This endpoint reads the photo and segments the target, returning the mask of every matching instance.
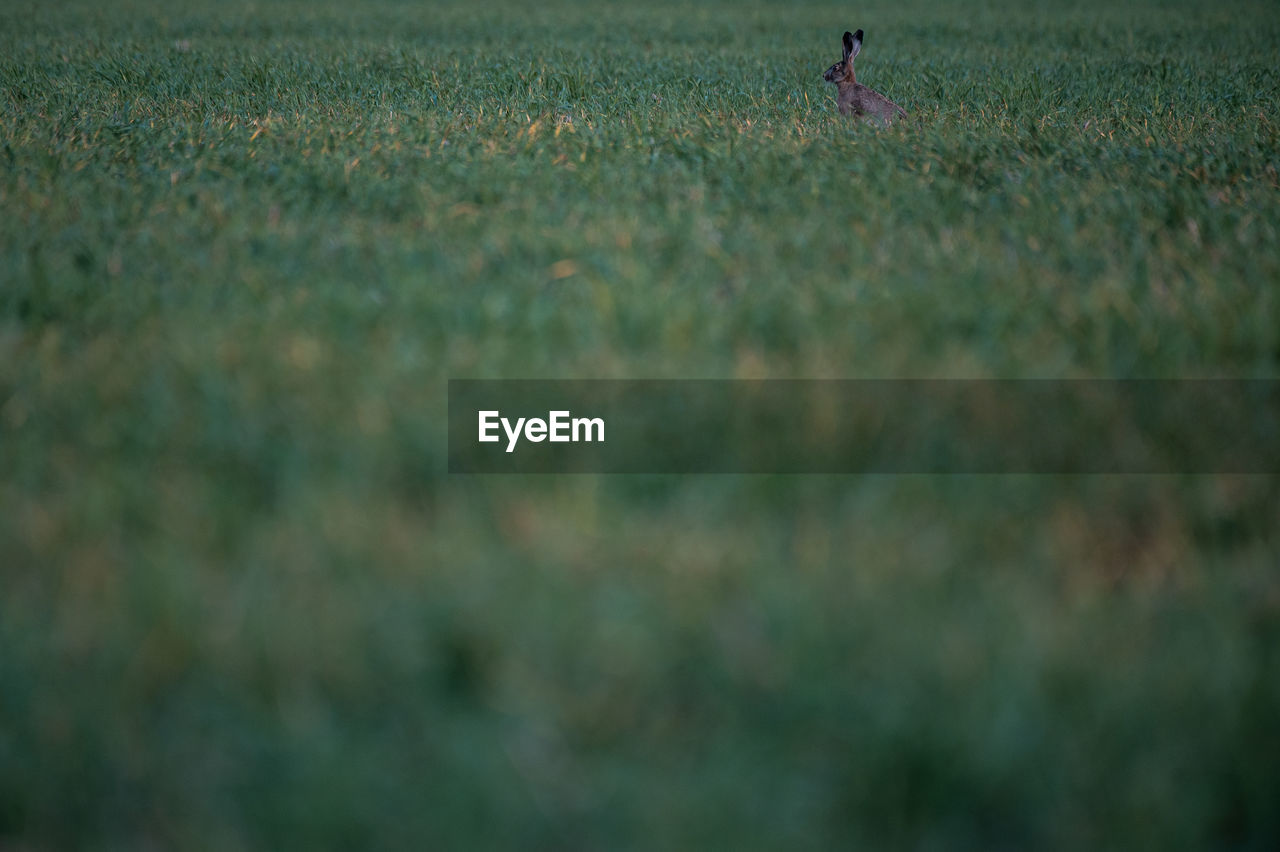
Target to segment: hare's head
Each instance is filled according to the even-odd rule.
[[[824,74],[824,80],[833,83],[839,83],[846,80],[852,83],[855,79],[853,63],[855,58],[862,48],[863,30],[859,29],[856,33],[845,32],[843,36],[843,59],[830,67]]]

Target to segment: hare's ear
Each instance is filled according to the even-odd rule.
[[[846,32],[843,38],[845,61],[851,61],[857,56],[861,49],[863,36],[863,30],[859,29],[856,33],[851,34]]]

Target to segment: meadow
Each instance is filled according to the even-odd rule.
[[[782,2],[247,0],[0,2],[0,849],[545,848],[1276,849],[1280,840],[1280,483],[1275,476],[448,476],[444,470],[447,378],[1276,378],[1280,371],[1280,19],[1264,0]],[[885,129],[842,119],[821,72],[839,57],[841,32],[866,30],[858,77],[910,111]]]

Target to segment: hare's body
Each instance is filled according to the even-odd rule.
[[[837,82],[837,107],[842,115],[863,115],[878,119],[887,124],[896,118],[907,115],[904,109],[881,94],[866,86],[851,80]]]
[[[898,118],[906,115],[907,111],[883,95],[856,81],[854,69],[854,59],[861,50],[863,31],[859,29],[856,34],[846,32],[843,38],[844,58],[830,67],[824,74],[824,80],[837,85],[837,107],[842,115],[853,115],[866,116],[877,119],[887,124]]]

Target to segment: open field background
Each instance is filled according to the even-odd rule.
[[[573,2],[0,2],[0,848],[837,848],[1278,848],[1280,834],[1280,484],[1272,477],[447,478],[442,471],[446,377],[1274,377],[1280,370],[1280,21],[1271,2],[629,3]],[[910,109],[911,118],[885,131],[841,121],[820,72],[838,57],[841,31],[866,29],[858,77]]]

